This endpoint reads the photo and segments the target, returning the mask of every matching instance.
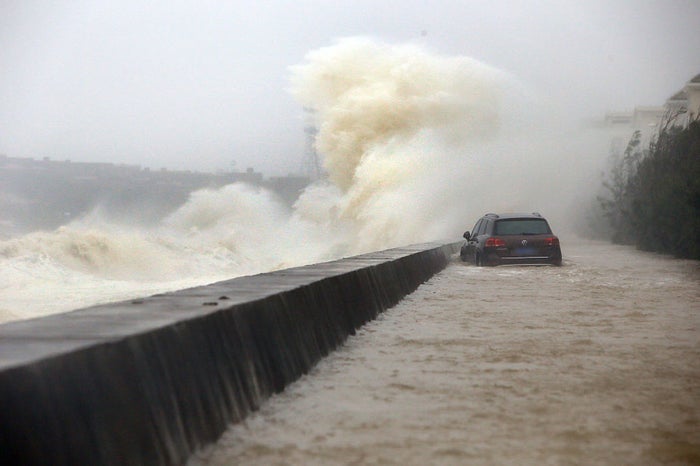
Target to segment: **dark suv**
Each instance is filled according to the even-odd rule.
[[[463,261],[470,261],[479,266],[486,265],[515,264],[544,264],[561,265],[562,257],[559,240],[553,233],[547,221],[539,213],[525,214],[498,214],[488,213],[478,220],[471,233],[468,231],[463,234],[467,242],[461,247],[460,256]]]

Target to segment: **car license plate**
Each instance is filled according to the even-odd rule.
[[[517,248],[515,252],[517,256],[528,256],[535,255],[535,251],[536,252],[534,248]]]

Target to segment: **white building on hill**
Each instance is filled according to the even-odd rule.
[[[691,121],[700,120],[700,73],[692,79],[680,90],[667,99],[663,106],[637,106],[633,111],[623,112],[609,112],[605,115],[604,124],[605,129],[609,132],[611,140],[611,154],[621,154],[635,131],[640,131],[642,147],[648,147],[650,141],[656,137],[662,126],[667,124],[669,119],[672,119],[672,124],[686,127]]]

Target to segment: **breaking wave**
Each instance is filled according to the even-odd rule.
[[[218,280],[417,242],[458,237],[468,223],[485,210],[530,208],[535,198],[522,193],[543,191],[542,179],[523,176],[534,162],[545,175],[560,175],[561,163],[543,166],[531,144],[527,157],[520,137],[530,129],[523,121],[523,109],[528,103],[521,88],[506,74],[467,57],[441,57],[415,45],[390,45],[366,38],[350,38],[308,54],[303,64],[291,68],[291,91],[303,107],[311,109],[317,132],[316,146],[328,178],[307,188],[291,210],[262,188],[236,184],[219,189],[195,191],[185,204],[155,227],[147,228],[112,223],[96,214],[49,232],[38,232],[0,242],[0,321],[31,317],[97,303],[213,282]],[[496,181],[499,189],[486,189]]]

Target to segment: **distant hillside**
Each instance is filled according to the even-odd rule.
[[[263,175],[250,169],[244,172],[207,173],[162,170],[154,171],[136,166],[105,163],[88,163],[17,158],[0,155],[0,232],[3,236],[39,229],[54,228],[82,216],[96,208],[113,217],[126,219],[132,223],[155,223],[184,203],[191,192],[204,188],[215,188],[237,182],[263,187],[273,191],[290,206],[309,183],[308,178],[297,176],[279,177],[264,179]]]

